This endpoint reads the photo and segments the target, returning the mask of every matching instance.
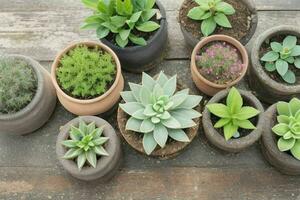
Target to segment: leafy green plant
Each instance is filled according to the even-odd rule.
[[[128,45],[129,41],[136,45],[145,46],[147,43],[145,39],[139,33],[148,33],[157,30],[160,26],[159,24],[151,20],[159,11],[153,8],[155,4],[155,0],[81,0],[86,6],[94,11],[94,14],[85,19],[85,23],[82,28],[85,29],[96,29],[97,35],[100,39],[105,38],[111,34],[114,38],[117,45],[123,48]]]
[[[201,116],[201,114],[193,109],[195,107],[199,104],[202,98],[201,96],[193,95],[188,94],[189,90],[187,89],[176,92],[177,84],[177,77],[175,76],[168,78],[162,71],[156,80],[155,80],[145,73],[143,73],[142,80],[142,85],[131,83],[129,83],[131,91],[122,92],[121,95],[126,103],[124,104],[120,104],[120,108],[126,112],[130,117],[126,125],[126,130],[134,131],[143,134],[143,146],[146,153],[150,155],[158,145],[162,148],[164,148],[169,137],[180,142],[188,142],[190,141],[183,129],[195,126],[195,122],[192,120]]]
[[[226,105],[220,103],[216,103],[210,104],[206,106],[211,113],[216,116],[220,118],[214,126],[216,128],[222,128],[223,126],[223,131],[225,138],[227,141],[233,137],[233,136],[238,135],[238,128],[249,129],[256,129],[249,119],[254,117],[260,113],[258,110],[252,107],[246,106],[243,107],[243,100],[238,90],[233,87],[230,91],[227,97],[226,101]]]
[[[15,113],[19,111],[28,105],[33,99],[37,89],[37,79],[35,74],[33,70],[30,65],[26,62],[20,59],[14,58],[1,58],[0,61],[0,114],[6,114]]]
[[[277,114],[278,112],[277,118],[278,124],[275,125],[272,129],[272,130],[279,138],[277,144],[279,150],[283,152],[288,151],[290,151],[293,156],[297,159],[300,160],[300,100],[297,98],[293,98],[289,103],[285,102],[278,102],[277,105]]]
[[[272,42],[271,41],[270,46],[272,50],[266,53],[260,60],[265,62],[265,69],[270,72],[278,71],[276,72],[281,76],[284,81],[290,84],[292,84],[296,82],[296,77],[293,71],[289,69],[289,65],[293,65],[298,69],[300,69],[300,45],[297,45],[297,38],[296,36],[292,36],[288,35],[290,36],[285,37],[282,44],[277,42]]]
[[[64,90],[76,97],[81,98],[87,99],[91,98],[96,97],[105,93],[115,77],[116,71],[116,65],[113,59],[112,55],[96,47],[92,49],[84,45],[80,45],[75,48],[71,50],[61,58],[60,62],[60,66],[58,67],[56,72],[58,81]]]
[[[222,27],[228,28],[232,28],[231,24],[228,19],[226,15],[232,15],[235,13],[235,9],[229,4],[221,0],[195,0],[195,1],[199,6],[193,8],[189,11],[187,16],[192,19],[201,21],[201,31],[204,36],[208,36],[212,34],[215,30],[217,26],[218,25]]]
[[[104,127],[100,127],[96,128],[95,122],[91,122],[90,124],[86,124],[83,120],[81,120],[78,127],[71,126],[70,134],[69,138],[61,143],[69,150],[65,154],[63,158],[66,159],[72,160],[76,159],[77,165],[80,171],[87,161],[92,167],[96,168],[97,162],[97,156],[108,156],[108,154],[104,147],[105,143],[110,139],[102,136]]]

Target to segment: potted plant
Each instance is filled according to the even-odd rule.
[[[121,144],[117,135],[113,127],[106,121],[100,118],[92,116],[82,116],[72,120],[61,128],[56,143],[56,151],[58,159],[64,168],[66,170],[73,176],[81,180],[88,181],[99,179],[106,181],[113,177],[118,170],[121,164],[122,156]]]
[[[247,71],[249,61],[247,52],[244,46],[239,42],[233,38],[223,35],[214,35],[206,38],[200,41],[196,46],[193,51],[191,59],[191,71],[193,80],[196,85],[201,91],[210,96],[212,96],[218,92],[222,90],[230,87],[240,82],[245,75]]]
[[[294,98],[288,102],[282,102],[282,101],[272,105],[266,112],[264,117],[265,119],[265,127],[263,131],[262,142],[262,151],[265,157],[269,162],[272,165],[276,168],[281,172],[285,174],[294,175],[300,175],[300,136],[300,99]]]
[[[121,68],[119,60],[115,53],[110,48],[103,44],[98,42],[86,41],[88,42],[78,42],[70,45],[58,54],[52,66],[51,72],[52,80],[57,92],[57,95],[62,105],[69,111],[77,115],[95,115],[102,114],[109,111],[119,100],[121,91],[123,90],[124,84],[124,80],[121,72]]]
[[[250,86],[264,102],[272,104],[279,101],[287,101],[292,97],[300,97],[300,87],[299,83],[300,65],[300,29],[293,26],[279,26],[268,30],[258,37],[253,47],[251,54],[251,66],[249,72],[250,79],[249,77]]]
[[[198,111],[200,109],[194,110],[193,108],[198,107],[202,97],[195,95],[189,95],[189,89],[183,89],[182,85],[178,84],[176,76],[169,78],[162,72],[154,79],[143,72],[142,84],[129,83],[131,91],[122,92],[121,96],[125,102],[119,105],[118,116],[118,125],[121,133],[125,140],[136,150],[140,152],[151,156],[163,158],[169,158],[175,156],[191,142],[197,134],[199,119],[201,115]]]
[[[123,69],[133,72],[141,72],[149,70],[156,66],[157,61],[161,59],[164,50],[167,44],[167,36],[168,38],[166,15],[165,11],[162,5],[159,1],[151,0],[81,0],[86,6],[94,11],[94,14],[85,19],[85,23],[82,28],[87,29],[95,29],[97,33],[97,37],[105,44],[114,50],[120,59]]]
[[[245,46],[254,34],[257,26],[257,14],[256,10],[255,5],[252,0],[185,0],[182,5],[179,12],[179,20],[180,26],[186,42],[190,46],[188,47],[194,48],[199,41],[204,37],[206,37],[212,34],[221,34],[228,35],[238,40]]]
[[[250,146],[260,139],[264,123],[262,115],[264,110],[260,102],[254,95],[249,92],[235,89],[234,87],[229,90],[225,90],[218,93],[208,102],[203,113],[203,125],[205,134],[209,141],[215,146],[227,152],[239,152]]]
[[[48,121],[56,106],[56,99],[55,90],[52,84],[49,73],[36,61],[28,57],[20,55],[5,55],[0,57],[0,103],[0,133],[23,135],[30,133],[38,129]]]

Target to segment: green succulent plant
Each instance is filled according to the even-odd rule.
[[[296,82],[296,77],[293,71],[289,69],[289,65],[292,65],[298,69],[300,69],[300,45],[297,45],[297,38],[296,36],[292,36],[288,35],[290,36],[285,37],[282,44],[277,42],[272,42],[271,41],[270,46],[272,50],[266,53],[260,60],[265,62],[265,69],[270,72],[275,72],[275,71],[281,76],[284,81],[290,84],[292,84]]]
[[[161,72],[156,80],[145,73],[142,76],[142,85],[131,83],[129,83],[131,91],[122,92],[121,95],[126,103],[120,104],[120,108],[126,112],[130,117],[126,124],[126,130],[129,130],[144,134],[143,137],[143,146],[146,153],[150,155],[158,145],[162,148],[164,148],[169,137],[180,142],[188,142],[190,141],[183,129],[195,126],[196,125],[193,119],[200,117],[200,113],[192,109],[199,104],[202,98],[201,96],[193,95],[188,94],[189,90],[187,89],[176,92],[177,84],[177,80],[176,76],[169,78],[162,72]]]
[[[217,26],[218,25],[222,27],[228,28],[232,28],[231,24],[228,19],[226,15],[232,15],[235,13],[235,9],[229,4],[221,0],[195,0],[195,1],[199,6],[193,8],[189,11],[187,16],[192,19],[201,21],[201,31],[204,36],[208,36],[212,34],[215,30]]]
[[[160,26],[159,24],[151,20],[155,15],[159,16],[159,9],[153,9],[156,1],[154,0],[81,0],[86,6],[94,11],[94,14],[85,19],[85,24],[81,27],[84,29],[96,29],[97,35],[99,39],[105,38],[111,34],[114,38],[117,45],[123,48],[127,46],[130,40],[134,44],[142,46],[146,46],[147,42],[144,38],[140,36],[139,32],[147,33],[157,30]]]
[[[103,137],[102,134],[105,127],[100,127],[96,128],[95,122],[91,122],[90,124],[86,124],[83,120],[81,120],[78,127],[72,126],[70,132],[70,138],[61,143],[69,150],[65,154],[63,158],[72,160],[76,159],[77,165],[80,171],[87,161],[92,167],[96,168],[97,164],[97,156],[108,156],[108,154],[104,147],[105,143],[110,139],[107,137]]]
[[[239,135],[238,128],[249,129],[256,129],[249,119],[254,117],[261,112],[252,107],[246,106],[243,107],[243,99],[238,90],[233,87],[230,91],[227,97],[226,101],[226,105],[219,103],[213,103],[206,106],[211,113],[216,116],[220,118],[214,126],[216,128],[223,128],[223,131],[225,138],[227,141],[236,135]]]
[[[290,151],[293,156],[297,159],[300,160],[300,100],[297,98],[293,98],[289,103],[285,102],[278,102],[277,105],[277,114],[278,112],[277,118],[278,124],[275,125],[272,129],[272,130],[279,138],[277,144],[279,150],[283,152],[288,151]]]
[[[15,113],[21,110],[29,104],[33,99],[37,89],[37,79],[35,74],[33,70],[30,65],[26,62],[20,59],[16,58],[6,58],[2,57],[0,60],[0,114],[8,114]]]
[[[64,55],[60,61],[60,65],[57,69],[57,76],[58,82],[63,89],[77,98],[85,99],[89,99],[97,97],[105,93],[114,79],[116,72],[116,65],[113,59],[112,55],[97,48],[91,49],[84,45],[79,45]]]

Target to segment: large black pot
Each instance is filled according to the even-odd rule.
[[[160,23],[160,28],[151,39],[147,41],[147,46],[137,46],[121,48],[122,47],[117,46],[106,39],[101,39],[101,41],[112,49],[116,53],[119,58],[121,62],[122,69],[132,72],[136,73],[140,73],[151,69],[155,67],[158,62],[162,59],[163,53],[167,45],[168,37],[168,30],[167,26],[166,13],[164,8],[161,3],[157,0],[156,4],[160,11],[162,16]]]

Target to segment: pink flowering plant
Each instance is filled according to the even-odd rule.
[[[197,66],[201,75],[205,77],[208,80],[214,83],[219,84],[226,84],[231,82],[237,79],[242,73],[244,66],[242,62],[241,57],[239,53],[236,48],[229,44],[225,42],[217,42],[212,44],[200,51],[200,55],[196,55],[196,60]]]

